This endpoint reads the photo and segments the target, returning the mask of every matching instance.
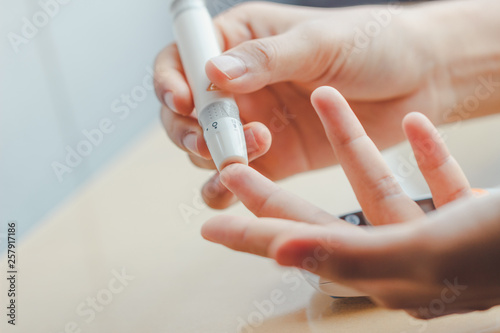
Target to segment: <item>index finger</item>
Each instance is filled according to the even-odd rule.
[[[221,215],[212,218],[205,222],[200,232],[204,238],[212,242],[218,243],[234,250],[271,258],[273,254],[272,251],[272,243],[284,235],[301,235],[305,237],[317,237],[324,236],[327,230],[321,225],[308,224],[308,223],[272,218],[255,218],[231,216],[225,216]],[[351,228],[347,223],[344,225],[339,225],[334,229],[337,234],[347,233],[347,235],[362,233],[364,232],[362,228]]]

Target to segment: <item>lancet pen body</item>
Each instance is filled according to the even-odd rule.
[[[206,74],[205,67],[208,60],[220,54],[221,50],[218,44],[212,20],[203,0],[173,0],[170,9],[177,46],[180,54],[185,73],[193,95],[195,107],[199,123],[203,130],[205,140],[215,164],[219,171],[229,164],[234,163],[248,164],[248,160],[245,139],[242,124],[240,120],[238,108],[231,94],[219,89],[211,83]]]

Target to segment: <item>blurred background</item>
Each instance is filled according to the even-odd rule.
[[[0,0],[0,181],[0,254],[5,250],[5,225],[7,221],[17,221],[21,263],[21,320],[26,327],[19,332],[63,332],[64,324],[87,317],[75,316],[75,310],[87,297],[98,294],[124,267],[135,279],[120,302],[113,302],[106,313],[86,326],[85,332],[137,332],[162,331],[158,320],[183,320],[187,332],[209,332],[210,322],[194,322],[181,310],[188,308],[227,325],[229,333],[239,322],[235,313],[248,314],[253,309],[250,301],[236,305],[231,301],[254,293],[245,286],[259,284],[267,287],[255,291],[263,296],[278,285],[283,272],[268,262],[213,246],[201,240],[198,229],[203,221],[217,213],[204,206],[198,194],[203,182],[212,173],[192,167],[185,155],[165,137],[159,121],[159,105],[152,87],[152,70],[156,54],[172,40],[167,0],[132,1]],[[473,186],[484,187],[500,184],[499,117],[495,116],[443,128],[450,148],[463,167]],[[355,199],[340,168],[334,167],[283,181],[282,186],[339,215],[356,208]],[[407,191],[415,196],[428,191],[414,165],[408,146],[403,144],[383,153]],[[378,1],[289,0],[284,2],[301,5],[335,6],[374,3]],[[210,11],[214,14],[243,1],[236,0],[208,0]],[[302,302],[289,302],[278,310],[284,321],[292,320],[287,314],[298,310]],[[232,294],[220,296],[220,308],[212,308],[209,301],[221,287]],[[312,288],[301,284],[305,302],[309,302]],[[229,211],[236,214],[248,214],[240,204]],[[187,285],[172,284],[168,281],[190,281]],[[210,256],[210,260],[199,260],[199,253]],[[325,315],[315,307],[312,316]],[[181,325],[166,332],[182,332]],[[302,294],[292,293],[289,299],[300,298]],[[152,323],[146,330],[143,325],[145,321]],[[251,276],[245,269],[260,273]]]
[[[67,1],[67,5],[56,1],[22,1],[2,0],[0,14],[2,37],[1,42],[0,85],[1,135],[0,212],[2,220],[15,219],[19,221],[21,235],[34,226],[49,211],[73,192],[148,126],[158,120],[159,105],[151,88],[153,59],[161,48],[172,40],[167,12],[168,1],[131,2],[126,4],[122,1]],[[60,177],[54,170],[53,162],[64,164],[69,151],[78,149],[78,142],[86,139],[85,132],[98,129],[102,119],[109,119],[112,130],[101,139],[97,136],[93,147],[80,147],[84,151],[89,150],[88,156],[74,160],[74,166]],[[32,36],[13,48],[6,36],[11,32],[22,36],[23,29]],[[38,15],[40,28],[25,23],[39,13],[50,12],[51,15]],[[122,97],[126,95],[131,99],[128,105]]]
[[[172,42],[167,0],[150,0],[145,3],[111,0],[104,3],[96,1],[65,1],[45,0],[37,1],[1,0],[0,20],[1,38],[0,79],[0,190],[0,214],[2,221],[16,219],[20,221],[20,235],[28,231],[52,209],[94,174],[118,152],[124,149],[142,132],[158,120],[159,104],[152,89],[152,68],[156,54],[166,45]],[[378,1],[362,1],[290,0],[281,2],[322,6],[339,6],[348,4],[373,3]],[[214,14],[242,1],[238,0],[208,0],[209,10]],[[91,147],[80,141],[90,138],[94,138]],[[102,124],[107,133],[100,130]]]

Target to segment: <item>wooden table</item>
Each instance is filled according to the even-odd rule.
[[[199,188],[209,173],[191,166],[184,155],[169,142],[159,125],[155,125],[137,141],[76,193],[57,208],[19,244],[18,307],[16,328],[5,324],[6,280],[1,278],[2,332],[50,333],[73,332],[176,332],[228,333],[233,332],[384,332],[500,332],[500,307],[483,312],[451,316],[430,321],[418,321],[399,311],[386,310],[375,306],[366,299],[333,299],[317,292],[295,270],[282,268],[269,260],[235,252],[203,240],[199,232],[202,222],[219,212],[206,208],[199,195]],[[336,213],[343,213],[356,207],[356,201],[340,168],[331,168],[282,182],[283,186]],[[240,204],[223,213],[250,215]],[[0,264],[1,272],[7,271],[5,256]]]

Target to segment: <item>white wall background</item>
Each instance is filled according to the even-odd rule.
[[[161,48],[172,40],[169,28],[167,0],[151,0],[146,3],[138,1],[69,1],[64,5],[54,1],[34,1],[2,0],[0,7],[0,138],[1,146],[0,191],[0,220],[17,220],[22,234],[59,202],[71,193],[147,125],[158,119],[159,105],[152,90],[144,89],[152,84],[151,72],[155,56]],[[114,131],[103,135],[102,141],[97,134],[92,150],[72,172],[63,174],[60,182],[51,165],[54,161],[66,164],[67,146],[77,150],[79,141],[86,139],[83,131],[98,128],[102,119],[108,119]],[[28,37],[21,44],[11,43],[12,33]],[[135,101],[130,107],[120,100],[123,95],[132,95]],[[43,13],[42,3],[51,4],[52,17]],[[25,20],[38,24],[38,31],[27,30]],[[113,104],[121,108],[119,113],[113,113]]]

